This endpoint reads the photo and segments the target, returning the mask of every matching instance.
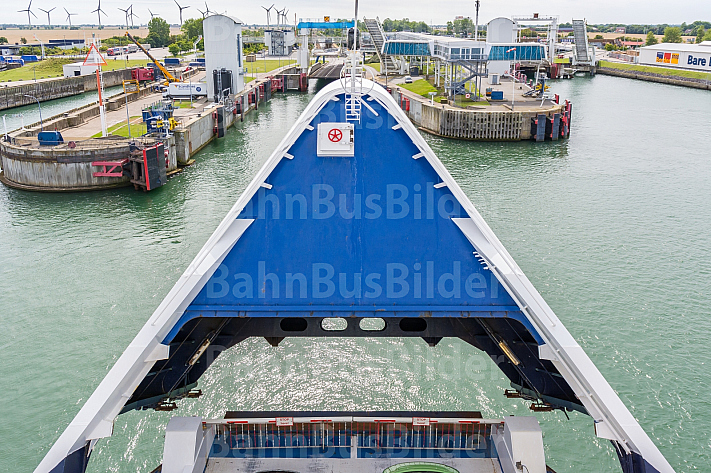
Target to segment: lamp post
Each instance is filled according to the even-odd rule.
[[[43,123],[41,111],[41,106],[39,100],[35,96],[24,94],[24,96],[32,99],[36,100],[38,105],[39,110],[39,114],[41,125],[41,131],[43,131]]]
[[[514,59],[512,67],[512,112],[514,108],[515,98],[515,81],[516,57],[517,49],[518,48],[514,47],[505,52],[508,52],[506,53],[513,51],[514,53]]]
[[[40,43],[41,49],[41,56],[44,61],[45,58],[45,52],[44,43],[35,35],[32,36]]]

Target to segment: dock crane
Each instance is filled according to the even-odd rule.
[[[159,69],[163,74],[166,79],[166,85],[173,82],[180,82],[180,80],[176,78],[158,61],[128,32],[124,35],[133,42]]]

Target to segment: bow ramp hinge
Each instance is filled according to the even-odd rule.
[[[320,157],[354,157],[354,127],[353,123],[333,122],[323,123],[318,124],[317,155]]]

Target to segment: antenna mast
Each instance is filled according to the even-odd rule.
[[[478,41],[478,26],[480,2],[480,0],[475,0],[476,13],[475,20],[475,30],[474,37],[475,41]]]

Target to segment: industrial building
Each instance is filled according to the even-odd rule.
[[[639,51],[639,63],[643,65],[650,65],[693,70],[707,72],[711,73],[711,41],[705,41],[699,44],[665,43],[643,47]]]
[[[244,88],[244,68],[242,33],[243,22],[237,18],[220,14],[213,14],[206,17],[203,22],[203,28],[205,52],[206,81],[209,98],[219,101],[221,97],[241,92]]]
[[[95,74],[97,67],[96,65],[85,65],[80,61],[78,62],[63,65],[63,75],[65,78],[79,76],[83,76],[88,75]]]
[[[289,27],[281,27],[264,31],[264,41],[268,48],[268,56],[288,56],[295,49],[297,41],[295,33],[293,29]]]

